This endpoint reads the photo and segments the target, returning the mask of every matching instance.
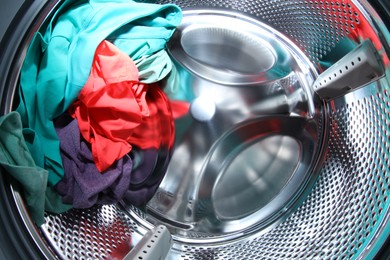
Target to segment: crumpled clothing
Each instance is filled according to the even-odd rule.
[[[148,84],[157,82],[163,79],[171,72],[172,68],[172,61],[169,56],[165,49],[163,49],[151,55],[146,55],[134,61],[135,64],[139,72],[139,81],[143,83],[148,83]]]
[[[165,174],[170,157],[170,153],[166,150],[147,149],[143,150],[136,147],[127,155],[126,155],[107,171],[100,173],[94,164],[92,157],[92,153],[88,144],[81,136],[78,127],[77,122],[78,121],[65,114],[55,120],[56,127],[61,143],[61,154],[63,158],[65,171],[65,176],[55,187],[56,191],[63,196],[63,201],[72,204],[76,208],[88,208],[96,204],[108,204],[115,203],[124,198],[133,205],[140,206],[145,204],[152,198],[156,191]]]
[[[146,97],[150,113],[148,117],[143,118],[142,124],[135,128],[132,134],[128,139],[129,143],[142,149],[148,149],[152,148],[159,149],[172,149],[174,142],[174,136],[175,130],[173,114],[168,98],[160,87],[156,84],[151,84]]]
[[[59,194],[53,194],[51,189],[47,189],[48,172],[44,169],[36,165],[29,149],[23,134],[22,124],[20,116],[17,112],[12,112],[0,117],[0,164],[4,170],[3,174],[7,173],[15,179],[21,184],[23,190],[22,195],[27,205],[27,208],[31,217],[36,224],[40,225],[44,223],[44,212],[46,206],[50,211],[58,213],[68,210],[71,207],[63,204],[58,202]]]
[[[72,205],[68,204],[62,202],[62,198],[55,190],[53,186],[47,186],[45,193],[45,211],[53,213],[62,213],[67,211],[72,208]],[[31,129],[25,128],[23,131],[23,135],[26,142],[27,148],[28,146],[29,151],[38,151],[31,154],[34,161],[38,167],[44,168],[44,162],[43,149],[39,146],[43,144],[40,142],[39,138],[34,131],[31,131]],[[38,153],[41,152],[41,154]]]
[[[36,221],[38,225],[42,224],[44,220],[45,189],[47,184],[48,172],[45,170],[36,166],[25,143],[22,131],[22,127],[19,114],[15,112],[12,112],[0,118],[0,146],[1,150],[0,157],[0,165],[23,186],[23,193],[27,206],[32,218]]]
[[[165,92],[168,97],[172,100],[179,100],[191,103],[196,97],[195,93],[193,92],[192,88],[190,88],[192,79],[190,75],[186,72],[176,68],[175,64],[172,64],[171,72],[168,75],[163,81],[161,85]]]
[[[96,48],[104,39],[109,38],[117,44],[127,50],[129,54],[134,55],[133,59],[137,59],[144,55],[150,55],[164,48],[166,43],[181,20],[182,16],[181,10],[175,5],[168,4],[166,5],[139,3],[127,0],[106,1],[102,0],[92,0],[88,1],[68,0],[57,10],[44,33],[37,32],[31,42],[21,71],[20,86],[20,103],[17,109],[21,116],[24,128],[29,128],[38,135],[42,145],[45,167],[49,172],[48,183],[53,187],[64,175],[59,148],[60,144],[52,120],[65,112],[76,99],[87,81]]]
[[[154,148],[159,149],[163,144],[167,147],[172,147],[174,142],[173,129],[173,117],[169,101],[164,93],[157,84],[146,85],[138,82],[138,71],[132,59],[108,41],[103,41],[97,49],[90,76],[78,99],[69,110],[72,117],[76,118],[82,135],[87,142],[91,143],[93,157],[97,168],[102,172],[111,166],[114,162],[130,152],[134,145],[142,149]]]
[[[190,103],[185,101],[179,100],[170,100],[170,104],[172,111],[172,115],[174,119],[177,119],[182,117],[188,114],[190,106]]]
[[[101,172],[106,170],[117,160],[121,158],[131,150],[132,146],[128,142],[133,130],[142,123],[144,118],[149,116],[150,112],[145,98],[149,86],[138,82],[138,71],[133,61],[124,53],[111,43],[107,41],[103,41],[97,48],[89,79],[83,89],[80,93],[77,101],[73,104],[69,110],[72,116],[77,119],[80,130],[82,135],[87,142],[91,143],[93,157],[97,167]]]
[[[132,173],[132,161],[129,155],[124,156],[108,169],[102,173],[97,169],[92,157],[92,153],[88,143],[81,138],[80,131],[76,120],[72,119],[69,115],[64,114],[55,121],[56,128],[60,141],[61,155],[65,172],[63,179],[55,185],[55,189],[63,198],[63,202],[72,204],[74,208],[88,208],[96,204],[110,204],[115,203],[122,199],[129,187]]]

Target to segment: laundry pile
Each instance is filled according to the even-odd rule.
[[[28,49],[20,75],[19,101],[16,110],[0,118],[0,165],[22,185],[27,206],[32,217],[38,225],[44,223],[44,211],[60,213],[72,208],[87,208],[97,204],[109,204],[124,199],[138,206],[146,203],[154,195],[166,171],[174,141],[174,119],[186,115],[189,106],[187,102],[176,100],[172,90],[178,89],[175,70],[166,50],[166,45],[182,18],[181,10],[176,5],[170,4],[163,5],[143,3],[126,0],[66,0],[48,22],[47,27],[36,33]],[[168,83],[166,91],[159,83],[163,80]]]

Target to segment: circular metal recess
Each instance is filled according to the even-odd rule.
[[[184,12],[183,20],[168,44],[168,51],[175,64],[178,76],[176,82],[186,93],[190,92],[190,114],[175,122],[180,134],[176,135],[176,143],[167,173],[156,194],[146,206],[144,212],[144,221],[155,224],[160,223],[167,225],[176,240],[203,243],[228,241],[239,236],[244,237],[259,231],[283,215],[294,203],[309,182],[316,176],[315,167],[321,152],[321,137],[325,136],[322,118],[322,108],[311,91],[310,85],[316,74],[309,61],[295,45],[277,31],[249,17],[226,11],[194,10]]]
[[[49,256],[67,259],[103,259],[123,249],[129,251],[152,226],[163,223],[169,227],[174,239],[167,259],[354,259],[374,256],[390,233],[390,164],[389,160],[390,112],[389,64],[385,62],[386,76],[374,83],[334,100],[320,102],[314,96],[310,85],[317,74],[324,70],[321,63],[344,38],[355,42],[368,38],[374,41],[384,60],[388,60],[390,33],[367,1],[343,1],[339,0],[309,1],[262,0],[244,1],[222,0],[163,0],[156,3],[172,2],[179,5],[186,13],[184,21],[168,47],[178,69],[186,76],[185,86],[190,86],[191,114],[177,122],[177,143],[170,167],[158,193],[143,209],[125,203],[82,210],[72,210],[64,214],[46,216],[46,223],[38,230],[30,221],[17,187],[13,185],[14,196],[21,218],[36,244]],[[54,2],[44,8],[34,20],[23,26],[23,41],[17,41],[18,51],[6,52],[7,67],[1,69],[4,77],[2,107],[4,113],[11,109],[21,63],[31,37],[55,7]],[[221,52],[212,51],[214,44],[222,44]],[[215,35],[206,40],[197,35]],[[231,51],[236,53],[238,57],[226,56]],[[321,152],[326,155],[316,164]],[[201,24],[196,27],[189,17]],[[240,44],[246,48],[236,48]]]

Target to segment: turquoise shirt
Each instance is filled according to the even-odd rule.
[[[20,86],[20,103],[17,109],[21,116],[24,127],[35,133],[42,144],[35,147],[41,147],[42,151],[30,151],[34,154],[42,154],[45,169],[49,171],[48,182],[52,187],[64,176],[59,147],[59,140],[53,124],[53,120],[67,110],[77,97],[88,78],[95,51],[100,42],[105,39],[110,40],[123,51],[129,54],[133,60],[142,59],[143,56],[152,55],[165,48],[165,44],[169,40],[177,25],[181,22],[182,16],[180,8],[171,4],[163,5],[142,3],[126,0],[95,0],[85,1],[69,0],[64,2],[54,15],[45,31],[37,32],[31,42],[21,71]]]

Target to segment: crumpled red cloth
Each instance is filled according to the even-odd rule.
[[[160,87],[155,83],[150,85],[146,98],[149,109],[149,116],[143,118],[142,124],[135,128],[134,129],[132,135],[128,139],[129,143],[134,145],[142,149],[154,148],[158,149],[163,147],[168,148],[172,147],[174,142],[174,126],[173,115],[168,98]]]
[[[133,145],[143,149],[154,148],[158,149],[162,145],[172,146],[174,138],[173,123],[173,116],[169,101],[162,89],[156,84],[147,85],[139,82],[137,68],[130,57],[108,41],[102,41],[96,50],[89,78],[74,104],[69,109],[70,114],[77,119],[81,134],[85,140],[91,143],[92,155],[97,168],[101,172],[107,169],[116,161],[131,151]],[[186,104],[178,107],[179,111],[174,115],[181,115],[185,114]]]
[[[188,113],[190,105],[190,103],[186,101],[178,100],[169,100],[172,111],[172,115],[174,119],[177,119],[184,116]]]

